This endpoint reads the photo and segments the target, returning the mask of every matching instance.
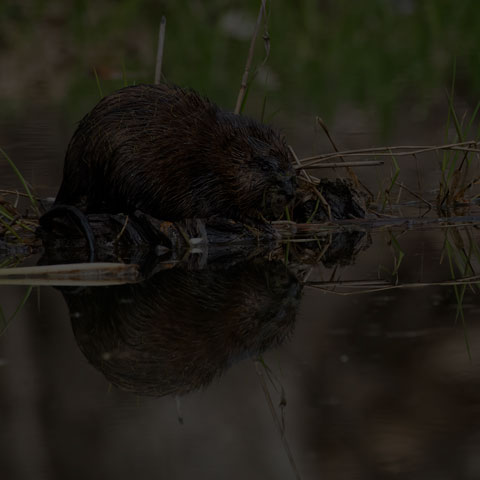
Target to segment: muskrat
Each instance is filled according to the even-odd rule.
[[[69,144],[65,160],[63,180],[54,204],[74,206],[84,213],[132,213],[139,210],[163,220],[178,220],[184,218],[220,216],[244,221],[252,219],[256,221],[278,219],[295,194],[296,177],[292,162],[292,156],[282,136],[272,128],[246,117],[224,111],[210,101],[193,91],[170,85],[142,85],[121,89],[104,98],[81,121]]]

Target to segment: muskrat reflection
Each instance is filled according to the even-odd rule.
[[[191,271],[175,269],[158,273],[144,283],[117,287],[89,288],[77,293],[67,291],[63,292],[69,307],[73,329],[78,345],[86,357],[113,384],[125,390],[147,395],[182,394],[207,385],[233,363],[244,358],[257,355],[283,342],[293,331],[297,306],[300,298],[301,288],[295,277],[279,262],[256,261],[236,265],[227,269]]]

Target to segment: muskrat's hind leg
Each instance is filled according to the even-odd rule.
[[[92,263],[95,259],[95,246],[94,235],[90,225],[86,216],[81,210],[74,206],[58,204],[59,205],[55,205],[40,218],[40,225],[47,231],[52,220],[61,216],[66,213],[70,215],[68,216],[83,233],[89,248],[89,262]]]

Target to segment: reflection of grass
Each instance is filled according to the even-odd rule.
[[[444,253],[448,259],[448,263],[451,276],[454,280],[460,277],[475,277],[475,262],[479,265],[480,257],[480,253],[475,239],[466,228],[466,236],[467,246],[465,247],[464,239],[461,234],[458,228],[447,229],[445,234],[444,249]],[[465,295],[467,288],[471,289],[473,293],[478,295],[480,282],[469,282],[459,285],[453,285],[457,305],[456,312],[456,321],[460,320],[464,331],[467,350],[470,358],[470,350],[467,327],[464,314],[463,306]]]
[[[32,291],[33,287],[29,286],[27,289],[25,294],[17,306],[14,312],[7,318],[0,304],[0,336],[5,332],[8,327],[22,309],[26,303]]]
[[[464,302],[468,292],[477,297],[480,292],[480,248],[478,244],[478,235],[469,223],[459,227],[446,221],[444,237],[443,253],[440,262],[447,260],[448,270],[451,280],[413,282],[409,283],[399,281],[398,272],[405,255],[393,233],[389,232],[391,245],[394,252],[394,263],[393,274],[394,280],[369,280],[314,282],[307,281],[307,285],[322,291],[346,296],[405,289],[422,289],[430,287],[445,287],[453,289],[456,305],[455,321],[461,324],[464,334],[467,353],[471,360],[471,350],[469,341],[468,328],[464,310]]]
[[[394,235],[392,231],[389,232],[390,238],[390,243],[392,247],[394,254],[394,267],[392,272],[392,276],[395,277],[396,281],[395,283],[398,284],[399,278],[399,270],[402,263],[403,257],[404,259],[405,254],[400,245],[395,235]]]
[[[394,285],[399,285],[399,273],[400,267],[405,256],[405,252],[401,247],[396,235],[392,229],[388,229],[388,243],[391,247],[393,258],[393,267],[391,270],[387,268],[382,265],[379,266],[379,272],[382,271],[386,273],[392,280]]]

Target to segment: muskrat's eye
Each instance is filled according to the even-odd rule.
[[[270,172],[274,170],[275,166],[271,159],[263,157],[255,157],[254,159],[255,161],[263,172]]]

